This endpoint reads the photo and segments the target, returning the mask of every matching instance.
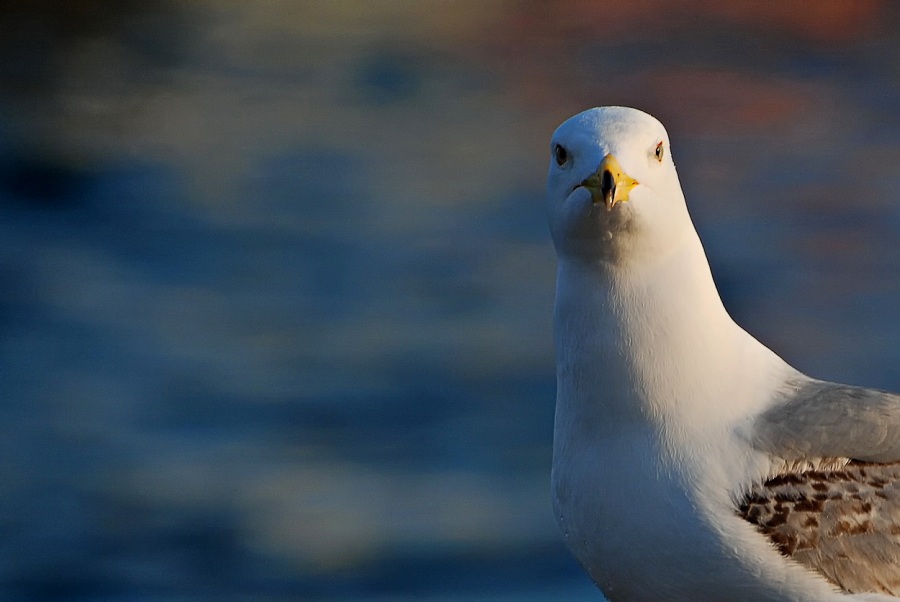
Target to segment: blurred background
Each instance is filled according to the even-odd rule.
[[[900,4],[877,0],[549,2],[178,0],[0,0],[0,598],[7,600],[288,600],[437,601],[602,600],[562,546],[550,509],[549,484],[554,389],[551,320],[555,262],[542,208],[549,136],[560,121],[592,105],[627,104],[649,111],[667,124],[685,192],[726,304],[737,320],[799,369],[824,378],[900,391]]]

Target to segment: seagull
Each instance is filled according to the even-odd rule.
[[[546,211],[558,260],[554,321],[557,391],[551,480],[554,511],[567,546],[609,601],[754,601],[897,601],[900,597],[900,395],[813,379],[796,370],[734,322],[721,303],[702,244],[689,216],[665,128],[654,117],[631,107],[604,107],[587,110],[562,123],[551,137]]]

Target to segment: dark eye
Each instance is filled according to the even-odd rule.
[[[562,146],[557,144],[554,149],[554,154],[556,162],[559,166],[564,165],[569,159],[569,154],[567,150]]]
[[[655,156],[657,160],[661,162],[663,158],[664,154],[664,149],[663,142],[660,142],[656,145],[655,150]]]

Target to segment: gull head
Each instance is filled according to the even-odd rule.
[[[664,254],[676,245],[685,232],[693,230],[671,154],[667,132],[659,121],[644,112],[629,107],[601,107],[584,111],[563,122],[552,135],[547,186],[547,202],[551,232],[559,258],[574,258],[590,262],[601,261],[617,263]]]

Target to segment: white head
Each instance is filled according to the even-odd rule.
[[[668,135],[661,123],[642,111],[625,107],[601,107],[588,110],[572,117],[560,125],[552,136],[547,191],[548,212],[551,232],[559,258],[573,258],[593,263],[599,260],[618,264],[627,260],[664,255],[693,230],[670,151]]]

